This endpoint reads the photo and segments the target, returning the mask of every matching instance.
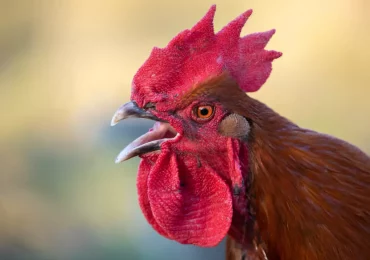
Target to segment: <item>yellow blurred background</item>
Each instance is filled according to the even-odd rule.
[[[254,8],[254,13],[243,30],[243,34],[276,28],[277,32],[267,47],[284,52],[283,57],[275,61],[272,75],[262,89],[253,95],[280,113],[304,127],[331,134],[351,142],[370,154],[370,71],[370,2],[366,0],[295,1],[291,0],[225,0],[181,1],[159,0],[154,1],[94,0],[0,0],[0,170],[0,259],[205,259],[223,259],[223,246],[211,249],[203,249],[178,244],[160,237],[145,221],[138,206],[135,180],[138,158],[119,165],[114,164],[115,155],[131,140],[147,130],[151,122],[130,120],[110,129],[110,120],[117,107],[129,99],[131,78],[148,56],[153,46],[164,47],[171,38],[184,29],[189,28],[199,20],[213,3],[217,4],[215,28],[219,29],[242,12],[250,8]]]

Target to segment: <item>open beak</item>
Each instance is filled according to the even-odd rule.
[[[164,142],[173,139],[178,135],[174,128],[168,123],[160,119],[149,112],[139,108],[135,102],[128,102],[120,107],[115,113],[113,117],[111,122],[111,126],[115,126],[118,122],[127,118],[143,118],[150,119],[156,121],[156,122],[151,130],[145,134],[136,139],[120,152],[115,161],[117,164],[136,156],[155,151],[160,150],[160,145]]]

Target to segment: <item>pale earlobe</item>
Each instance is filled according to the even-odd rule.
[[[250,131],[250,125],[246,118],[237,114],[230,114],[230,115],[224,118],[221,122],[218,128],[219,133],[225,136],[227,136],[237,138],[244,138],[248,136]]]

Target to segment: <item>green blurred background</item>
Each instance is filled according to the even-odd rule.
[[[189,28],[205,14],[212,3],[218,4],[215,25],[216,31],[246,9],[253,8],[254,12],[242,34],[276,28],[277,32],[267,47],[284,52],[283,58],[274,62],[274,70],[269,80],[259,92],[252,95],[302,126],[337,136],[353,143],[369,153],[370,149],[370,83],[369,62],[370,56],[370,2],[366,0],[322,0],[299,1],[288,0],[188,1],[61,0],[57,1],[27,0],[0,0],[0,112],[1,116],[0,139],[0,259],[219,259],[223,259],[224,245],[210,249],[180,245],[159,236],[146,222],[138,206],[135,180],[138,158],[119,165],[114,164],[115,155],[131,140],[148,129],[152,122],[131,120],[110,128],[110,120],[117,107],[129,99],[131,78],[148,56],[153,45],[162,47],[181,30]]]

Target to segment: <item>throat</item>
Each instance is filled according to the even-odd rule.
[[[232,244],[241,250],[241,255],[245,255],[246,259],[252,255],[261,257],[265,255],[265,245],[260,235],[259,228],[258,224],[256,220],[256,197],[252,188],[252,181],[253,177],[252,172],[248,170],[245,181],[245,190],[244,194],[246,203],[245,205],[246,211],[242,211],[235,208],[234,211],[232,223],[228,234],[233,241]],[[259,259],[266,259],[264,258],[256,258]],[[234,197],[236,196],[234,192]]]
[[[243,252],[248,255],[256,255],[257,250],[261,255],[265,247],[260,235],[258,224],[256,221],[256,199],[255,192],[253,188],[253,181],[254,177],[249,167],[249,163],[250,159],[249,150],[246,143],[238,140],[238,143],[233,143],[232,151],[237,151],[239,166],[235,170],[238,175],[242,176],[242,185],[236,185],[235,177],[231,179],[232,185],[233,207],[233,215],[231,227],[228,233],[233,245],[237,245],[238,250],[240,249],[243,256]],[[257,258],[261,260],[265,258]]]

